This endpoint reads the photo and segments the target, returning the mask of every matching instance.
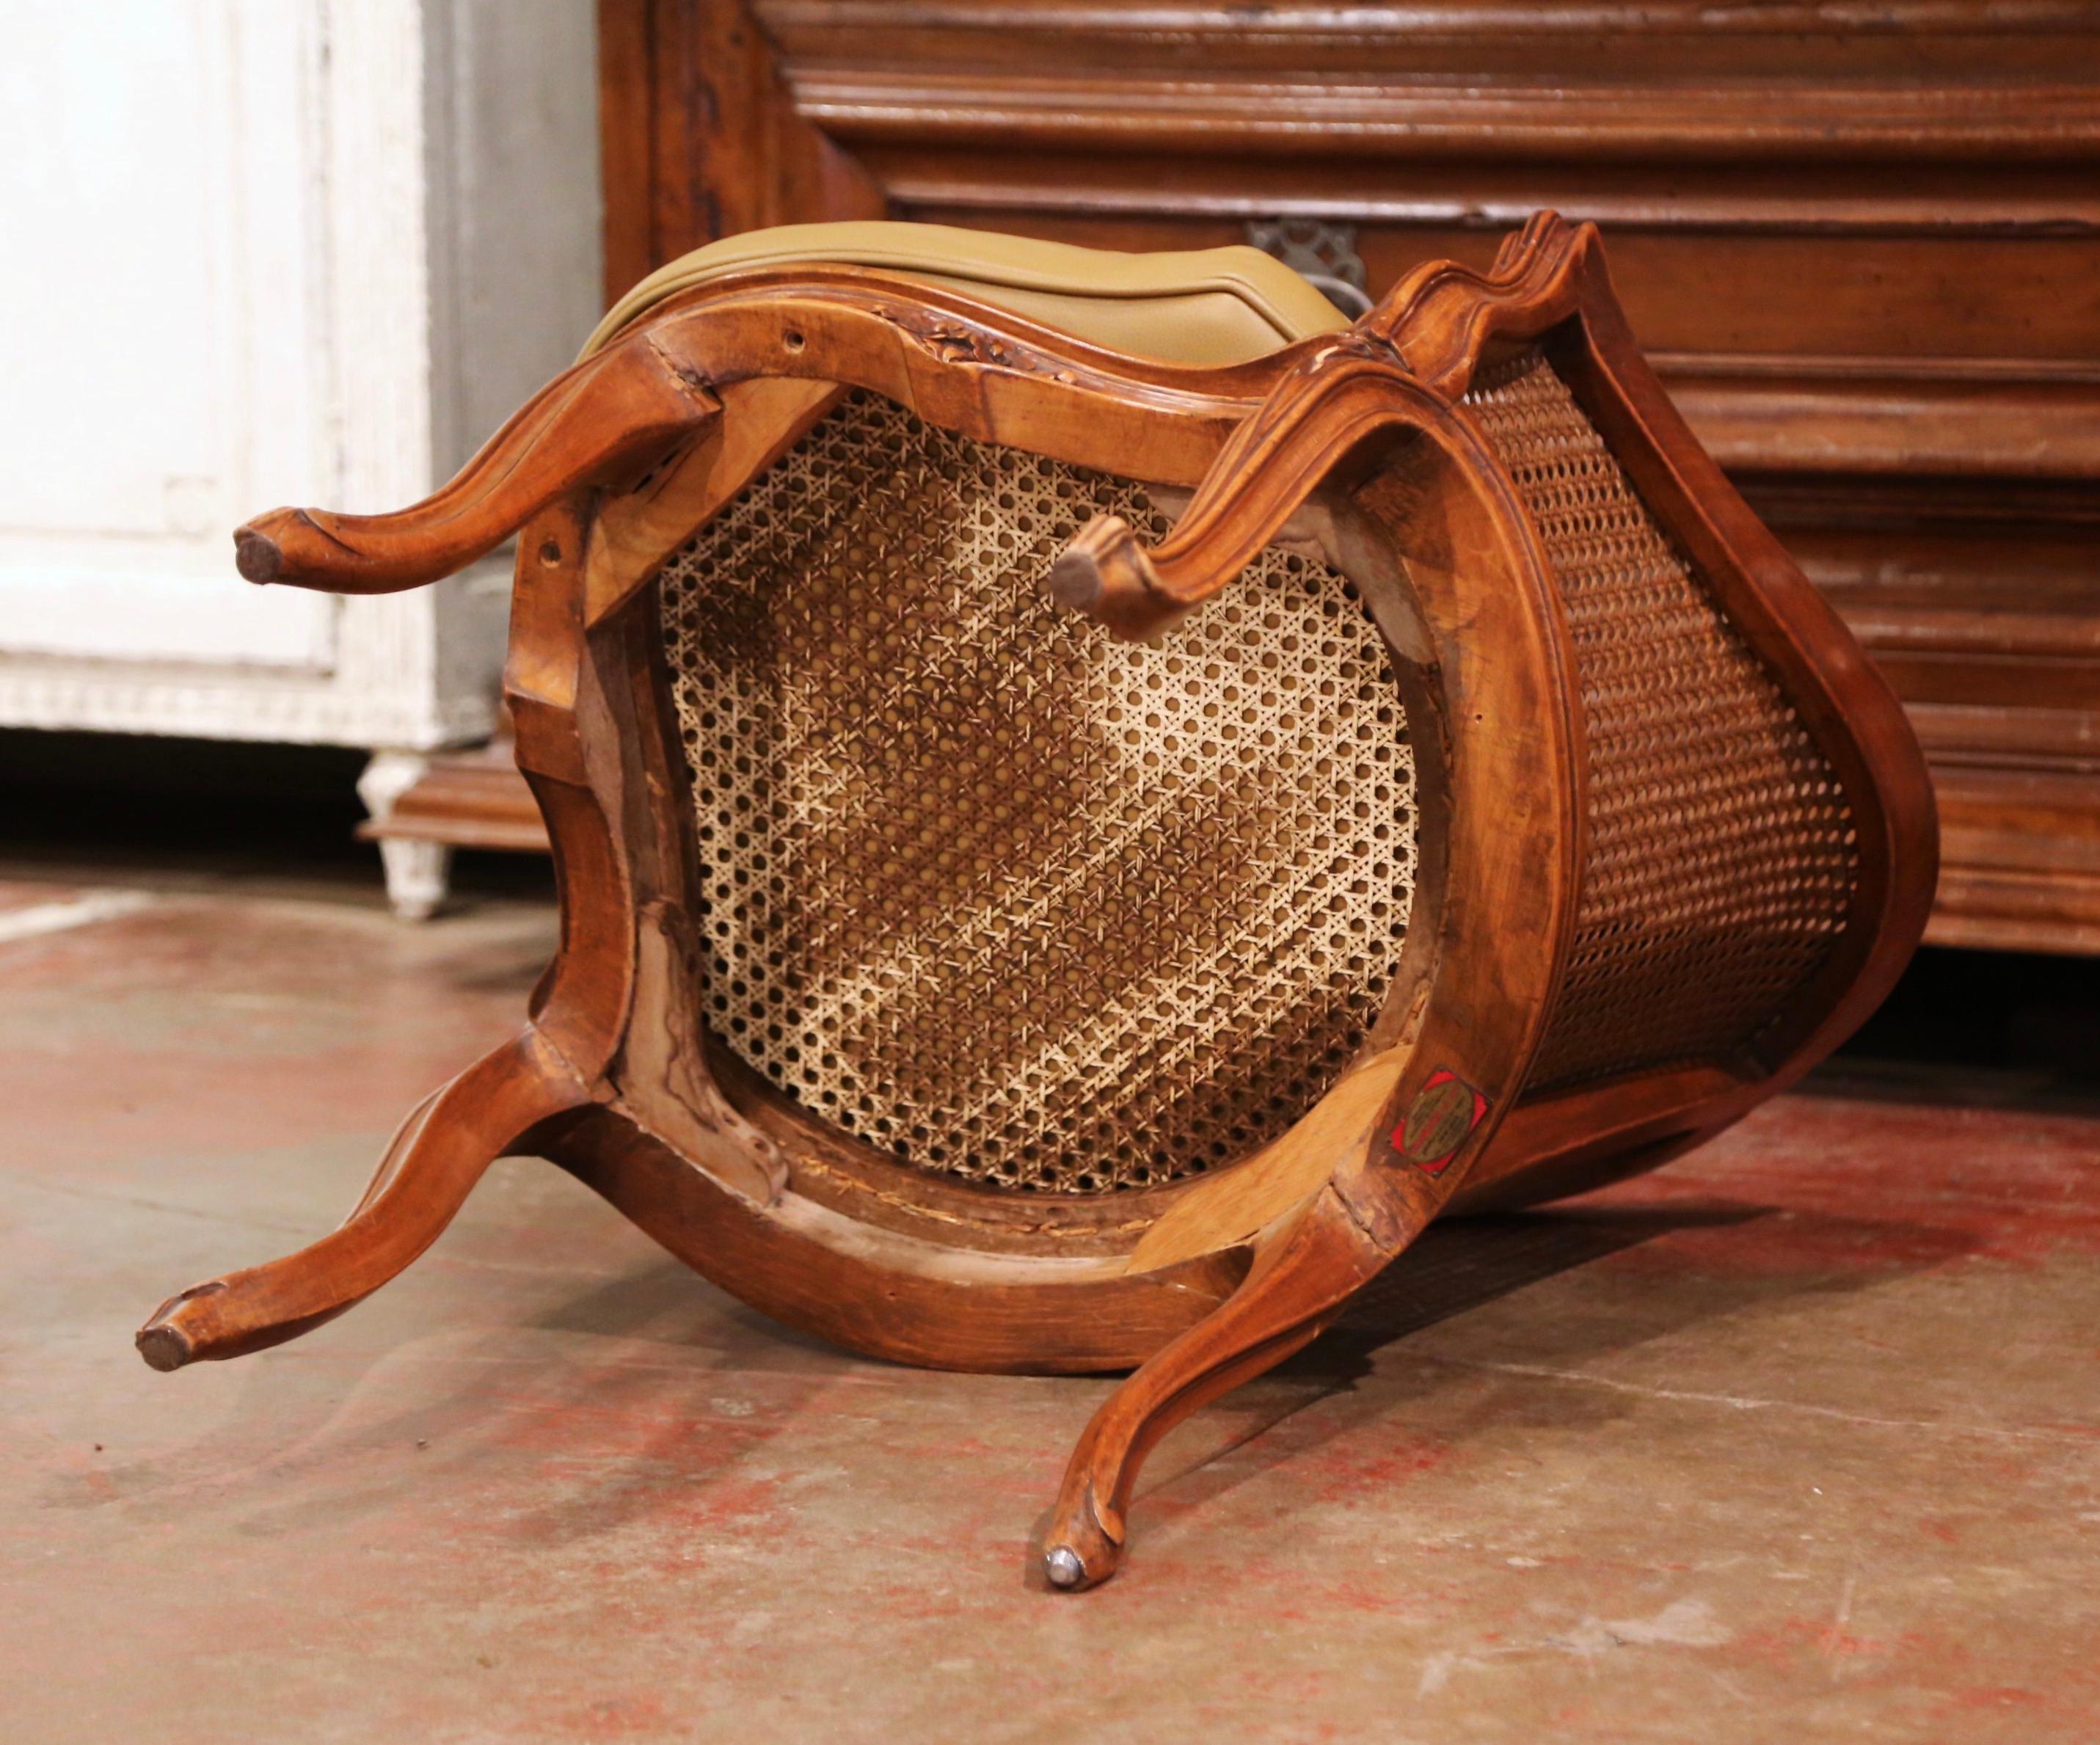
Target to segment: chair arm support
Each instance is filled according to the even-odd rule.
[[[253,583],[278,583],[344,594],[380,594],[404,590],[449,576],[488,552],[550,502],[579,488],[609,478],[681,441],[719,414],[721,404],[697,372],[668,353],[642,329],[554,378],[522,408],[447,484],[419,503],[391,514],[358,515],[284,507],[257,517],[235,532],[237,568]]]

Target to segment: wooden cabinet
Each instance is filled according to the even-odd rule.
[[[1947,859],[1931,938],[1944,943],[2100,952],[2100,5],[2027,3],[1704,6],[1669,0],[1334,4],[1075,6],[1061,0],[601,0],[601,64],[610,287],[712,236],[766,224],[842,215],[914,217],[1137,250],[1241,240],[1249,222],[1286,216],[1350,227],[1374,294],[1425,255],[1485,263],[1501,233],[1541,205],[1599,221],[1635,328],[1700,434],[1861,635],[1904,696],[1935,766]]]

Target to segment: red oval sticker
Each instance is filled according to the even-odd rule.
[[[1486,1111],[1487,1100],[1479,1091],[1446,1068],[1438,1068],[1427,1078],[1392,1134],[1390,1142],[1398,1153],[1432,1176],[1440,1174]]]

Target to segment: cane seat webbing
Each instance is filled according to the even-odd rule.
[[[1841,784],[1773,678],[1726,620],[1689,561],[1662,531],[1564,380],[1542,354],[1533,350],[1482,375],[1465,402],[1524,497],[1556,575],[1574,646],[1588,749],[1587,847],[1570,961],[1530,1082],[1534,1089],[1685,1060],[1723,1059],[1750,1041],[1823,961],[1846,922],[1857,874],[1855,833]]]
[[[1348,581],[1317,559],[1273,548],[1233,590],[1157,647],[1119,643],[1045,599],[1041,576],[1091,516],[1114,511],[1153,540],[1170,525],[1140,485],[940,431],[880,397],[855,394],[710,522],[661,573],[661,607],[678,722],[693,784],[711,1027],[744,1062],[814,1114],[911,1165],[984,1184],[1080,1195],[1158,1184],[1238,1158],[1283,1131],[1330,1085],[1361,1042],[1396,967],[1414,872],[1414,762],[1385,647]]]

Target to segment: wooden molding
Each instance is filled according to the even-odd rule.
[[[1631,84],[1553,82],[1530,90],[1452,90],[1449,82],[1399,73],[1374,80],[1359,66],[1345,76],[1282,77],[1255,71],[1232,80],[1045,73],[1038,66],[997,77],[890,66],[796,65],[785,65],[797,113],[842,144],[1028,144],[1207,154],[1308,150],[1346,157],[1436,159],[1458,154],[1500,160],[1599,161],[1669,157],[1721,162],[1817,161],[1868,155],[1899,160],[1952,160],[1985,154],[2047,161],[2100,150],[2100,107],[2089,91],[2037,82],[1996,104],[1967,89],[1864,82],[1810,87],[1775,81]]]
[[[2100,955],[2100,770],[2061,773],[1943,767],[1936,771],[1936,784],[1949,859],[1927,937],[1928,943]]]
[[[2088,481],[2100,485],[2100,367],[1988,360],[1912,360],[1798,356],[1704,356],[1675,354],[1656,358],[1657,371],[1709,448],[1731,471],[1837,477],[1880,475],[1925,479]]]
[[[1617,0],[1575,8],[1533,0],[1486,8],[1459,3],[1223,9],[1197,0],[1110,6],[1039,6],[986,0],[892,5],[840,0],[760,0],[752,9],[799,115],[846,147],[974,146],[1271,158],[1281,153],[1391,161],[1490,161],[1765,163],[2089,161],[2100,144],[2100,91],[2091,76],[2100,24],[2090,6],[2005,1],[1960,7],[1918,3],[1876,7],[1872,33],[1824,5],[1787,4],[1729,9]]]

